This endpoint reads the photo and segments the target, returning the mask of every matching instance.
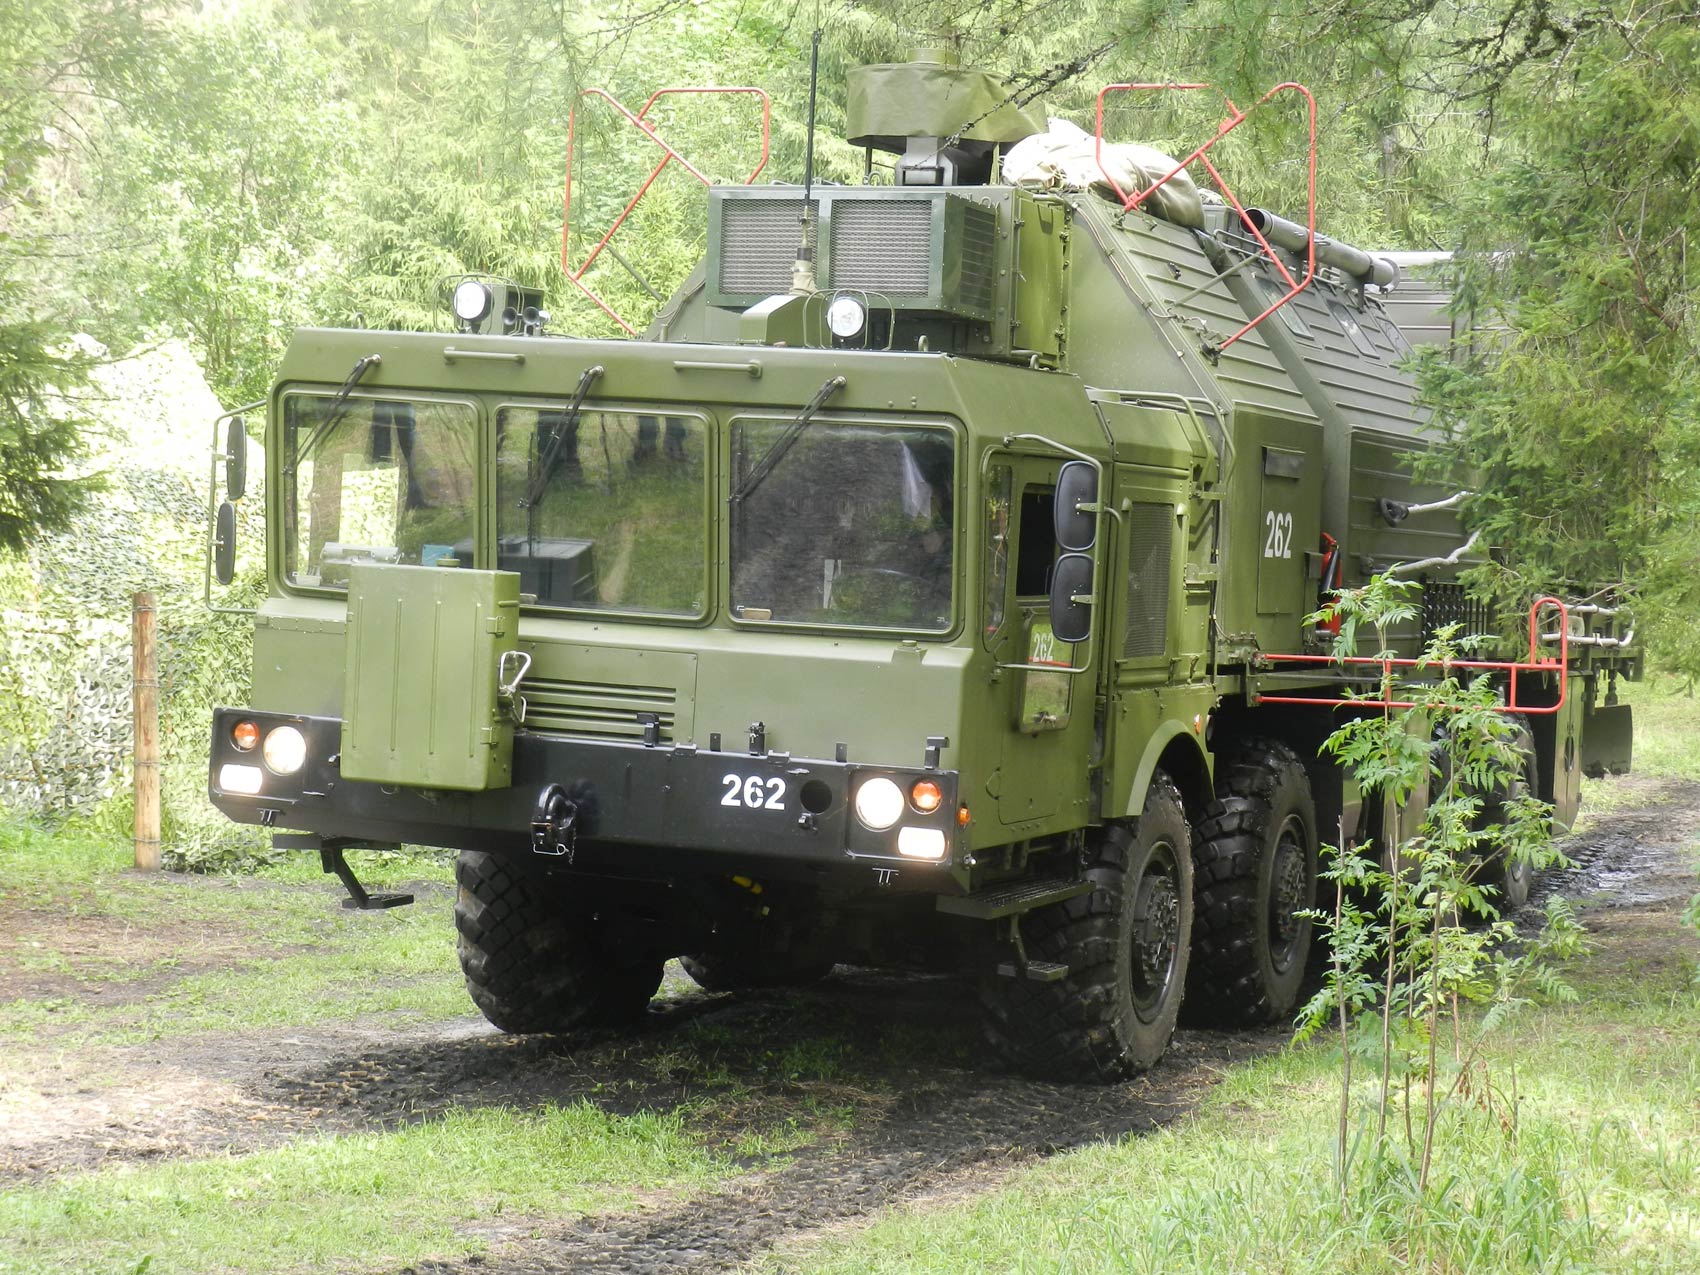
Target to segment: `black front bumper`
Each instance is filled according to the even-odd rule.
[[[571,857],[632,870],[674,870],[681,859],[707,870],[736,871],[739,860],[767,865],[935,868],[936,888],[948,888],[948,866],[967,849],[958,820],[958,775],[952,771],[797,758],[781,753],[712,752],[689,745],[613,743],[516,732],[511,787],[470,793],[344,780],[339,771],[341,720],[226,708],[214,714],[209,789],[211,803],[234,821],[314,834],[325,841],[400,843],[531,854],[533,819],[544,791],[558,785],[578,810]],[[858,785],[878,775],[894,780],[905,794],[918,779],[931,779],[943,793],[938,810],[923,814],[909,805],[893,827],[877,833],[863,826],[850,809]],[[231,727],[240,720],[256,721],[263,734],[277,725],[292,724],[307,737],[307,763],[293,776],[276,775],[262,762],[259,749],[240,751],[231,740]],[[223,782],[227,765],[258,769],[260,792],[249,794]],[[937,846],[941,834],[944,854],[936,859],[899,852],[899,837]]]

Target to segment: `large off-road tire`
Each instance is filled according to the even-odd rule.
[[[1501,916],[1509,917],[1527,904],[1535,872],[1526,860],[1514,860],[1501,849],[1484,856],[1475,878],[1477,885],[1494,888],[1496,895],[1495,904]],[[1523,773],[1484,796],[1473,825],[1479,830],[1504,824],[1510,804],[1534,792],[1536,759],[1532,734],[1525,727],[1517,743],[1524,756]]]
[[[1313,922],[1296,914],[1315,905],[1318,851],[1315,807],[1304,765],[1294,750],[1279,741],[1250,738],[1218,761],[1215,799],[1194,831],[1193,854],[1196,873],[1196,907],[1187,998],[1189,1019],[1229,1026],[1262,1025],[1292,1013],[1303,989],[1313,936]]]
[[[989,1043],[1007,1063],[1032,1076],[1055,1081],[1116,1081],[1150,1068],[1163,1056],[1173,1033],[1185,987],[1192,913],[1193,868],[1187,822],[1180,795],[1166,775],[1157,772],[1138,820],[1110,824],[1092,834],[1089,877],[1095,888],[1086,895],[1027,913],[1020,921],[1028,960],[1067,965],[1067,976],[1055,982],[990,975],[981,983],[984,1020]]]
[[[584,1026],[628,1021],[641,1015],[660,984],[663,961],[649,954],[617,952],[588,909],[572,904],[570,884],[531,869],[528,864],[480,852],[461,851],[456,862],[457,899],[455,909],[459,959],[471,998],[491,1024],[508,1033],[556,1033]]]
[[[715,992],[770,988],[809,986],[827,977],[834,969],[834,961],[813,954],[792,952],[762,953],[711,950],[680,957],[682,969],[704,990]]]

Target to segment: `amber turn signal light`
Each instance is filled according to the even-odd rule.
[[[231,731],[231,740],[236,748],[245,752],[253,750],[259,742],[260,734],[257,724],[251,721],[244,720],[235,724]]]
[[[922,778],[911,787],[910,800],[913,808],[925,814],[937,811],[942,803],[942,791],[936,782]]]

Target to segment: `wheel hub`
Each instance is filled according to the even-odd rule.
[[[1307,906],[1307,865],[1303,845],[1304,829],[1295,817],[1290,817],[1283,826],[1274,853],[1268,917],[1272,961],[1278,969],[1284,969],[1291,961],[1305,922],[1297,913]]]
[[[1132,963],[1133,998],[1137,1008],[1144,1012],[1161,1002],[1172,977],[1179,945],[1181,906],[1172,863],[1154,861],[1141,881],[1134,917]]]

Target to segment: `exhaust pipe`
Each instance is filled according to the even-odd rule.
[[[1315,259],[1319,264],[1331,266],[1365,283],[1370,283],[1388,289],[1398,282],[1401,273],[1397,263],[1387,256],[1378,256],[1319,234],[1315,236]],[[1303,226],[1258,208],[1248,208],[1245,219],[1261,233],[1269,243],[1304,257],[1311,233]]]

